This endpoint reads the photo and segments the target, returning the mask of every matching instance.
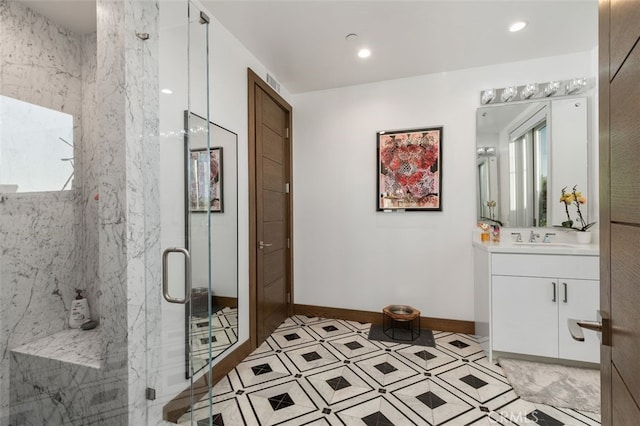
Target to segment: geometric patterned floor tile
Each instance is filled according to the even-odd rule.
[[[336,363],[342,364],[342,361],[337,358],[334,354],[327,349],[321,344],[318,344],[310,346],[306,346],[302,348],[292,349],[286,352],[285,355],[295,366],[300,372],[304,372]]]
[[[331,405],[369,393],[373,394],[375,388],[362,379],[349,365],[342,365],[335,368],[306,376],[306,379],[320,396],[327,407]]]
[[[341,337],[327,342],[341,354],[345,358],[350,360],[351,359],[361,357],[376,352],[380,351],[380,347],[369,341],[366,337],[360,334],[352,334],[345,337]]]
[[[384,352],[377,356],[354,362],[354,364],[375,381],[379,386],[388,386],[403,380],[420,375],[417,370],[404,363],[390,353]]]
[[[286,420],[295,419],[318,410],[316,405],[296,380],[292,381],[254,391],[246,394],[256,419],[262,424],[277,424]]]
[[[307,326],[307,329],[315,333],[319,339],[330,339],[342,335],[349,334],[353,332],[353,330],[345,325],[341,321],[335,320],[330,320],[328,321],[323,321],[311,324]]]
[[[312,336],[303,328],[297,328],[295,329],[290,329],[278,330],[270,336],[276,344],[280,349],[285,349],[300,346],[311,342],[315,342],[317,340]]]
[[[261,358],[257,358],[247,362],[240,363],[236,368],[237,373],[243,387],[249,387],[264,383],[273,381],[281,378],[290,376],[291,372],[276,355],[271,355]]]
[[[367,340],[370,324],[349,321],[300,316],[293,316],[285,320],[271,336],[214,387],[213,407],[206,397],[194,405],[194,411],[180,418],[180,425],[220,424],[236,426],[278,424],[283,426],[388,425],[441,425],[450,426],[473,425],[477,426],[500,425],[549,425],[600,426],[600,415],[522,401],[513,391],[500,367],[490,362],[473,335],[434,331],[436,348]]]
[[[434,424],[440,424],[452,419],[473,409],[473,405],[458,397],[455,394],[430,380],[424,378],[424,380],[402,388],[392,392],[395,397],[410,410],[414,412],[423,418]]]
[[[393,425],[425,424],[425,419],[420,419],[414,415],[410,416],[405,413],[394,406],[383,396],[379,396],[369,400],[359,401],[354,405],[336,412],[336,416],[346,425],[358,424],[387,426]]]

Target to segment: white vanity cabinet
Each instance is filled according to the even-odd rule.
[[[514,353],[595,363],[599,362],[599,340],[596,333],[586,331],[584,343],[573,340],[569,332],[567,322],[568,318],[595,320],[599,306],[599,259],[598,255],[550,254],[530,253],[513,251],[501,252],[495,246],[493,251],[476,247],[474,253],[476,288],[476,333],[480,335],[484,348],[493,359],[493,352]]]

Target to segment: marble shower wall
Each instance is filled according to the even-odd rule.
[[[141,0],[98,0],[98,34],[77,37],[16,2],[0,1],[0,94],[74,114],[75,166],[74,191],[36,194],[16,194],[0,205],[0,237],[9,249],[0,251],[0,332],[0,426],[6,426],[10,393],[15,421],[39,425],[53,415],[64,424],[82,424],[88,418],[97,424],[143,424],[160,421],[161,406],[147,407],[143,389],[148,385],[159,389],[158,375],[148,374],[159,366],[159,351],[145,348],[159,348],[160,264],[158,97],[158,2]],[[37,349],[43,337],[56,333],[57,340],[66,326],[74,288],[85,288],[93,315],[101,320],[97,341],[92,347],[101,367],[83,365],[67,358],[52,359],[39,351],[10,350],[26,342]],[[152,37],[145,42],[136,37],[137,32],[148,32]],[[111,416],[90,407],[98,402]]]
[[[127,388],[121,397],[129,412],[128,424],[148,424],[144,388],[154,384],[146,379],[158,361],[158,354],[145,349],[153,346],[158,334],[160,296],[160,245],[158,108],[158,2],[132,0],[120,1],[98,0],[98,66],[97,83],[100,105],[97,119],[100,163],[99,242],[100,255],[99,274],[102,288],[101,299],[101,316],[104,357],[108,364],[126,360]],[[151,37],[143,42],[135,33],[148,33]]]
[[[69,309],[75,288],[83,286],[78,243],[81,239],[82,216],[77,214],[77,190],[60,192],[10,194],[0,206],[0,414],[0,425],[7,423],[9,390],[9,351],[16,346],[52,334],[65,328],[69,315]],[[82,41],[78,36],[40,16],[18,2],[1,0],[0,5],[0,94],[70,114],[74,116],[74,139],[76,146],[81,139],[82,85],[82,70],[81,61]]]

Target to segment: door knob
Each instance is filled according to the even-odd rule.
[[[265,243],[262,241],[260,241],[259,244],[259,249],[264,249],[266,247],[270,247],[274,244],[269,243]]]
[[[584,334],[582,328],[584,328],[598,332],[602,332],[602,323],[595,321],[569,319],[568,324],[570,333],[573,339],[579,341],[585,341]]]
[[[598,321],[582,320],[568,319],[568,325],[569,331],[573,339],[581,342],[585,340],[582,328],[586,329],[596,331],[600,338],[602,345],[609,346],[611,345],[610,332],[609,333],[608,318],[599,311],[598,312]]]

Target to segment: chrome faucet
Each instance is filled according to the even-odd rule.
[[[517,243],[523,242],[521,233],[519,232],[512,232],[511,234],[512,236],[516,236],[516,238],[515,242],[519,242]]]
[[[551,241],[550,236],[554,236],[557,234],[553,233],[545,233],[543,241],[543,243],[550,243]]]
[[[540,235],[536,233],[532,230],[531,231],[529,239],[530,244],[531,243],[535,243],[537,241],[536,239],[540,237]]]

